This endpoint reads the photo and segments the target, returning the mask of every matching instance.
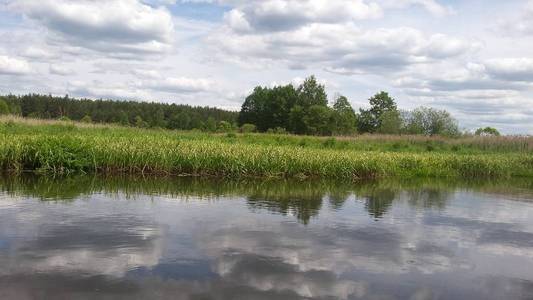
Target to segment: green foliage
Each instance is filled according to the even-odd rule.
[[[252,133],[256,131],[257,129],[257,128],[254,124],[244,123],[240,128],[240,132],[243,133]]]
[[[10,112],[9,106],[8,105],[4,100],[0,99],[0,115],[9,114]]]
[[[375,131],[375,121],[373,116],[369,110],[360,109],[360,110],[357,121],[357,128],[359,133],[370,133]]]
[[[298,96],[297,92],[292,85],[287,85],[285,86],[279,86],[271,88],[256,87],[252,93],[246,98],[239,115],[239,123],[241,126],[246,123],[255,125],[260,132],[264,132],[270,128],[281,127],[288,128],[288,120],[291,109],[297,101]]]
[[[392,111],[393,112],[397,111],[397,107],[394,99],[386,92],[382,91],[369,99],[369,101],[371,108],[367,110],[360,109],[360,113],[361,117],[359,121],[359,130],[363,133],[368,132],[372,133],[377,131],[381,128],[382,116],[384,113]]]
[[[68,117],[66,116],[62,116],[57,119],[60,121],[67,121],[67,122],[72,120]]]
[[[331,110],[326,106],[314,105],[309,108],[307,114],[304,116],[303,121],[306,127],[306,133],[313,135],[327,135],[331,134],[330,124],[331,118]]]
[[[191,119],[188,114],[187,114],[183,112],[179,112],[181,113],[176,113],[172,114],[168,122],[169,122],[170,128],[183,129],[187,130],[193,128],[191,125]]]
[[[59,122],[48,122],[29,120],[12,119],[16,123],[0,122],[0,169],[13,172],[30,170],[51,174],[82,173],[94,172],[98,173],[186,175],[232,177],[268,177],[307,178],[311,177],[352,180],[366,178],[395,176],[402,177],[457,177],[461,178],[486,177],[533,176],[533,142],[529,139],[510,139],[502,138],[492,139],[493,143],[523,144],[528,142],[529,152],[516,152],[512,155],[500,152],[489,152],[482,150],[492,138],[461,141],[462,148],[478,149],[476,153],[460,153],[448,151],[458,140],[415,137],[378,139],[373,137],[352,139],[347,144],[342,140],[280,135],[224,135],[119,127],[89,126],[79,126],[74,122],[69,125]],[[394,152],[389,150],[396,143],[410,144],[406,151],[399,151],[404,148],[401,144]],[[515,147],[514,151],[525,151]],[[376,150],[362,150],[372,147]]]
[[[500,136],[500,132],[495,128],[490,127],[486,127],[484,128],[480,128],[476,130],[475,135],[482,136]]]
[[[210,117],[206,122],[205,129],[210,132],[215,132],[217,130],[217,126],[216,121],[214,118]]]
[[[336,145],[337,142],[335,138],[331,137],[332,138],[327,138],[324,142],[323,144],[325,146],[323,147],[332,148]]]
[[[382,113],[380,117],[380,126],[377,131],[383,134],[399,134],[401,131],[403,122],[401,118],[400,112],[397,110],[387,110]]]
[[[237,120],[238,113],[209,107],[193,107],[186,105],[181,105],[161,103],[153,103],[138,101],[121,101],[76,99],[68,97],[55,97],[47,95],[30,94],[22,96],[0,96],[0,101],[7,103],[10,113],[27,117],[50,119],[57,119],[64,115],[72,120],[79,121],[88,115],[94,123],[116,123],[127,126],[132,125],[137,126],[135,118],[139,116],[143,121],[142,127],[155,127],[186,130],[193,129],[204,129],[206,120],[210,117],[214,119],[216,123],[224,121],[234,124]]]
[[[275,128],[283,128],[287,131],[298,134],[327,134],[331,132],[331,109],[327,107],[327,96],[324,85],[319,84],[313,75],[304,81],[296,90],[292,84],[281,86],[277,86],[272,88],[262,87],[256,87],[252,93],[246,99],[242,106],[238,121],[241,126],[244,124],[254,124],[259,132],[266,132],[270,129]],[[323,125],[326,118],[327,125]],[[322,112],[324,115],[317,115]]]
[[[327,95],[325,91],[325,86],[318,83],[314,75],[306,78],[302,84],[298,87],[297,92],[298,96],[296,104],[299,105],[305,109],[309,108],[313,106],[327,106]]]
[[[92,123],[92,118],[88,115],[84,116],[80,121],[80,122],[85,123]]]
[[[217,127],[217,130],[220,132],[228,133],[232,131],[233,131],[233,129],[232,124],[226,121],[220,121]]]
[[[447,111],[424,107],[419,107],[412,111],[408,117],[405,126],[407,133],[414,134],[420,134],[432,136],[434,135],[453,136],[459,136],[460,134],[457,123]]]
[[[126,112],[125,112],[121,110],[121,111],[118,112],[117,121],[120,125],[127,126],[131,125],[130,124],[129,118]]]
[[[334,134],[352,134],[356,132],[357,125],[357,121],[355,113],[347,98],[341,95],[342,96],[338,96],[333,105],[333,111],[332,115],[333,119],[332,130]]]
[[[279,127],[275,127],[277,128],[271,128],[267,130],[267,133],[272,134],[286,134],[287,132],[285,128]]]
[[[143,128],[147,128],[149,126],[147,122],[145,122],[141,116],[137,115],[134,119],[134,123],[136,127]]]
[[[307,133],[307,125],[304,121],[305,115],[306,117],[306,112],[303,107],[299,105],[295,105],[295,106],[291,108],[289,118],[289,128],[290,132],[297,134],[303,134]]]

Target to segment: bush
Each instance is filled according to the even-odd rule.
[[[256,125],[247,123],[241,126],[240,131],[242,133],[252,133],[256,131],[257,129]]]
[[[271,134],[286,134],[287,132],[285,128],[277,127],[275,128],[269,128],[266,133]]]
[[[287,132],[288,131],[284,128],[280,127],[277,127],[274,129],[274,133],[277,134],[286,134]]]
[[[500,132],[495,128],[490,127],[486,127],[484,128],[480,128],[476,130],[475,135],[480,136],[500,136]]]
[[[85,115],[80,121],[83,123],[92,123],[92,119],[89,115]]]
[[[218,123],[217,130],[220,132],[227,133],[232,131],[233,129],[232,124],[226,121],[221,121]]]

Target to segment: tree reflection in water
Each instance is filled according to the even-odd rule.
[[[363,202],[368,215],[377,220],[384,217],[393,206],[395,201],[407,201],[412,207],[444,209],[451,193],[458,188],[462,188],[494,194],[509,193],[509,183],[505,181],[475,181],[418,179],[396,180],[392,179],[362,182],[341,182],[310,180],[300,181],[247,179],[239,180],[184,178],[107,177],[103,176],[79,176],[60,178],[28,175],[22,176],[8,176],[0,177],[0,190],[15,195],[36,197],[44,201],[72,201],[78,198],[96,193],[113,194],[120,193],[127,198],[134,198],[140,194],[157,196],[162,195],[181,198],[194,197],[214,202],[220,197],[236,196],[246,199],[249,208],[253,211],[265,210],[270,212],[295,216],[300,223],[307,224],[324,209],[323,203],[327,201],[329,209],[340,210],[351,199]],[[514,179],[512,185],[526,191],[533,191],[533,185],[530,181]]]

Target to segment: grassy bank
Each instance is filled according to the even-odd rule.
[[[111,173],[177,175],[232,177],[313,177],[339,179],[352,179],[399,176],[406,177],[490,177],[533,176],[533,144],[530,138],[493,138],[448,140],[440,138],[410,137],[393,137],[323,138],[250,134],[211,134],[196,132],[181,132],[162,130],[154,130],[48,121],[9,118],[0,119],[0,166],[4,171],[19,172],[28,170],[54,174],[75,173]]]

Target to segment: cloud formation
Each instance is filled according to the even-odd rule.
[[[246,93],[257,85],[281,84],[313,74],[327,83],[331,94],[339,92],[345,94],[356,108],[367,105],[366,99],[379,90],[387,90],[395,96],[401,107],[409,109],[419,105],[437,105],[452,112],[466,129],[493,125],[507,133],[533,133],[533,126],[523,107],[531,105],[533,97],[533,57],[528,49],[533,48],[533,0],[486,4],[489,9],[481,13],[470,4],[437,0],[183,0],[5,0],[0,7],[0,61],[0,93],[17,93],[40,92],[64,95],[159,101],[209,105],[238,110]]]
[[[94,1],[84,0],[79,1],[55,0],[22,0],[10,3],[10,7],[20,12],[29,18],[44,26],[57,36],[52,37],[63,40],[69,44],[101,52],[119,55],[126,53],[142,54],[147,53],[160,53],[168,50],[174,34],[174,27],[171,14],[165,8],[154,8],[133,0],[98,0]]]
[[[398,71],[407,66],[424,63],[430,63],[434,61],[458,56],[469,51],[473,46],[469,41],[450,37],[442,34],[427,35],[416,29],[406,27],[394,28],[362,29],[353,23],[345,24],[310,24],[292,31],[264,33],[260,32],[243,34],[233,29],[231,22],[228,25],[209,37],[209,41],[228,55],[251,60],[283,62],[287,65],[295,65],[310,67],[317,66],[334,70],[342,70],[359,73],[385,71]]]
[[[7,56],[0,55],[0,75],[24,75],[30,73],[31,69],[27,61],[20,59]]]
[[[229,26],[236,31],[247,32],[253,30],[263,32],[270,32],[294,30],[306,25],[314,23],[333,24],[348,21],[377,18],[382,17],[382,12],[380,6],[375,3],[367,3],[362,0],[336,0],[332,1],[324,0],[267,0],[265,1],[252,1],[230,11],[226,16]]]

